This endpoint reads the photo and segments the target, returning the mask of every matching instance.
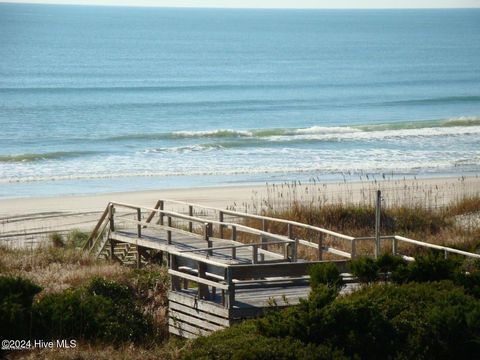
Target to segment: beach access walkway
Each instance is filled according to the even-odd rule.
[[[353,237],[322,228],[287,220],[163,199],[158,200],[153,209],[124,203],[109,202],[83,249],[98,257],[107,258],[140,268],[148,263],[167,263],[171,281],[169,293],[169,332],[187,338],[194,338],[227,327],[243,319],[259,316],[267,310],[278,309],[297,304],[309,295],[309,267],[317,263],[333,262],[347,280],[354,281],[348,273],[348,261],[360,255],[374,255],[387,246],[393,254],[401,255],[406,246],[424,247],[442,251],[446,257],[451,253],[480,258],[480,255],[397,236]],[[414,258],[404,256],[408,261]]]

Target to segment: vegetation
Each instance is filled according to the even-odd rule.
[[[464,192],[469,195],[459,198],[447,193],[448,189],[442,189],[444,197],[440,197],[441,192],[439,188],[433,188],[426,185],[409,188],[401,181],[392,181],[382,184],[385,188],[381,214],[381,235],[399,235],[437,244],[474,252],[480,249],[480,196],[478,189]],[[357,192],[346,190],[334,197],[327,197],[327,185],[312,183],[305,185],[298,182],[275,185],[270,185],[265,196],[253,199],[252,203],[232,207],[232,209],[305,223],[357,237],[372,236],[374,232],[375,216],[374,195],[378,186],[376,182],[370,182]],[[268,222],[268,230],[275,233],[287,234],[287,224]],[[314,238],[318,235],[307,229],[295,228],[294,236],[303,239]],[[373,242],[357,243],[357,253],[373,253]],[[417,253],[418,249],[409,244],[399,243],[399,251],[406,255]],[[261,222],[254,219],[245,219],[244,223],[250,227],[261,228]],[[302,256],[315,257],[314,253],[301,248]],[[334,247],[347,251],[346,244],[334,243]],[[332,245],[334,240],[327,236],[323,244]],[[383,240],[383,249],[391,248],[390,242]],[[459,187],[465,186],[460,180]]]
[[[395,259],[383,258],[369,263],[363,259],[356,261],[371,276],[371,268],[382,269],[382,264],[390,269],[406,268],[409,276],[403,278],[401,284],[387,283],[368,284],[349,295],[339,295],[340,286],[329,264],[318,265],[310,270],[315,279],[309,298],[298,305],[279,312],[272,312],[263,317],[194,341],[183,353],[184,359],[233,359],[238,358],[265,359],[269,358],[292,359],[315,358],[319,359],[348,358],[370,359],[375,358],[405,359],[410,358],[421,359],[478,358],[480,354],[480,294],[470,291],[471,287],[464,287],[457,276],[462,274],[460,263],[427,256],[415,266],[402,264]],[[478,287],[480,283],[477,272],[463,277]],[[372,277],[365,277],[365,281],[372,282]]]
[[[415,254],[416,261],[408,262],[397,256],[385,254],[376,259],[361,256],[350,262],[350,270],[362,284],[354,291],[347,288],[336,266],[330,263],[310,267],[312,290],[308,298],[282,312],[274,309],[262,318],[250,320],[191,342],[168,336],[166,315],[168,276],[165,268],[153,264],[138,271],[112,262],[98,261],[76,249],[85,242],[87,234],[77,231],[65,235],[55,234],[50,237],[50,245],[36,249],[20,249],[0,248],[0,334],[4,338],[40,338],[45,339],[74,338],[80,343],[76,349],[39,350],[6,354],[11,358],[42,359],[179,359],[343,359],[358,358],[421,359],[480,358],[480,262],[452,256],[445,260],[441,254],[405,247],[400,249],[403,254]],[[382,212],[382,234],[397,234],[472,251],[480,250],[480,228],[475,221],[480,213],[480,197],[475,195],[442,203],[428,190],[423,199],[400,197],[384,205]],[[299,189],[304,186],[299,183],[288,187],[271,187],[267,198],[251,211],[320,226],[355,236],[372,236],[374,213],[371,196],[366,192],[357,202],[333,201],[321,197],[320,193],[307,187],[308,198],[302,198]],[[270,231],[286,234],[287,229],[280,225],[268,224]],[[307,238],[310,234],[297,229],[295,236]],[[245,224],[258,228],[262,224],[249,219]],[[361,242],[357,247],[357,253],[362,254]]]

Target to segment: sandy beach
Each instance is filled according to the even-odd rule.
[[[478,195],[480,191],[480,177],[414,179],[333,183],[299,184],[295,188],[290,184],[279,184],[273,185],[200,188],[113,193],[84,196],[76,196],[8,199],[0,200],[0,231],[3,241],[13,244],[21,238],[27,241],[38,241],[43,235],[53,231],[64,232],[74,229],[85,231],[91,230],[109,201],[133,204],[152,208],[158,199],[168,199],[182,201],[219,208],[234,207],[240,210],[252,211],[259,208],[265,199],[278,198],[280,192],[293,196],[300,201],[307,201],[320,198],[323,203],[348,202],[373,202],[377,188],[382,191],[384,205],[407,203],[423,203],[427,206],[445,206],[453,199],[465,196]]]

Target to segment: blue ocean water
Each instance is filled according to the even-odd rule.
[[[333,180],[360,174],[399,176],[467,175],[480,173],[480,10],[264,10],[172,9],[0,4],[0,197],[71,194],[176,187],[239,184],[314,178]]]

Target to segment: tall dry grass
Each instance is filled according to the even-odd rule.
[[[477,251],[480,246],[480,189],[465,178],[458,178],[453,187],[451,181],[440,183],[405,180],[365,181],[359,184],[323,184],[315,181],[305,184],[298,182],[268,185],[266,195],[255,194],[251,202],[234,206],[229,209],[295,221],[331,230],[354,237],[373,236],[375,227],[375,207],[376,193],[379,188],[382,192],[381,235],[400,235],[431,243],[458,248],[469,251]],[[318,233],[300,228],[295,228],[293,237],[317,241]],[[327,236],[324,244],[349,252],[350,243]],[[287,225],[268,221],[267,230],[279,234],[287,234]],[[357,251],[367,253],[373,251],[373,243],[362,242],[357,245]],[[317,256],[316,252],[302,246],[299,250],[300,256],[308,258]],[[262,225],[260,221],[253,219],[243,219],[246,225],[260,229]],[[383,241],[384,251],[391,251],[391,242]],[[402,244],[404,253],[419,250]]]

